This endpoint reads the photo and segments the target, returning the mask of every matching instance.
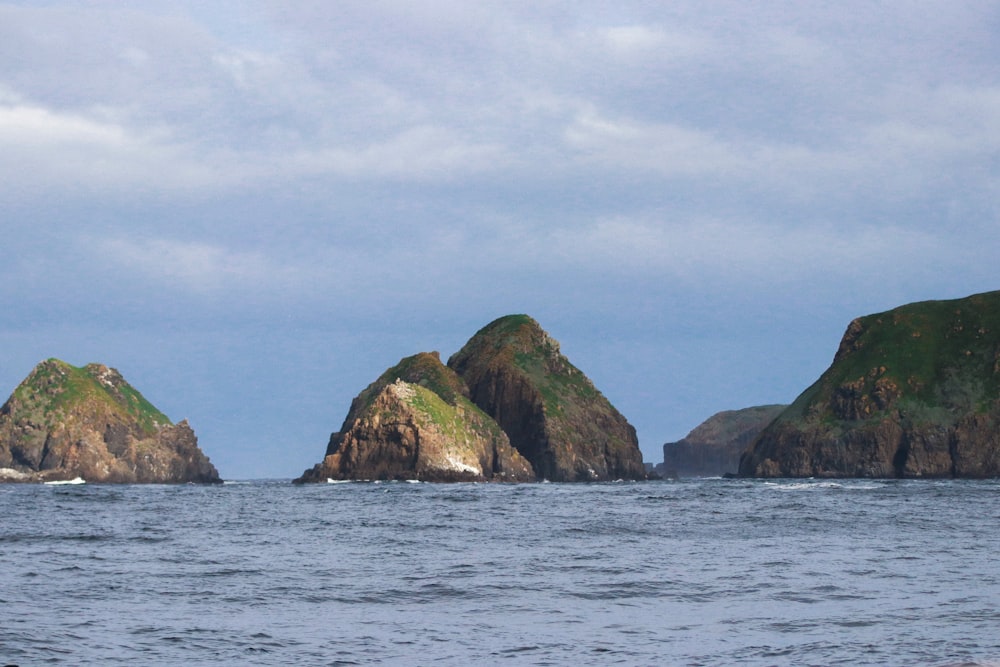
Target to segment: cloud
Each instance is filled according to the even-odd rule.
[[[323,2],[274,4],[257,47],[227,42],[198,21],[198,13],[118,11],[108,3],[89,11],[8,10],[5,37],[30,56],[10,68],[0,130],[0,168],[23,191],[41,193],[68,186],[200,196],[217,189],[253,191],[285,188],[298,179],[464,184],[482,189],[484,174],[530,186],[574,177],[581,183],[613,172],[618,181],[661,179],[661,188],[698,179],[800,200],[835,188],[876,197],[872,183],[886,184],[894,197],[919,197],[944,164],[956,166],[979,160],[996,145],[995,92],[987,85],[915,86],[912,73],[887,67],[883,76],[866,68],[876,31],[867,29],[856,54],[842,31],[863,22],[803,11],[781,12],[729,3],[703,10],[691,5],[658,12],[631,3],[606,14],[586,5],[577,12],[504,3],[461,9],[437,2],[401,9],[395,4],[344,3],[333,12]],[[88,67],[61,73],[52,63],[66,63],[66,55],[35,35],[44,20],[55,42],[85,56]],[[927,58],[907,51],[917,69],[935,67]],[[69,15],[88,30],[72,33]],[[883,23],[893,18],[876,11],[871,19]],[[906,49],[905,40],[892,39],[894,49]],[[949,16],[949,26],[971,20]],[[928,106],[956,113],[927,113]],[[111,31],[113,22],[131,29]]]
[[[303,151],[290,157],[286,165],[294,172],[304,175],[341,175],[353,178],[386,178],[413,181],[426,181],[449,180],[500,167],[508,161],[502,146],[487,143],[480,144],[446,128],[427,126],[415,126],[385,140],[355,147],[331,147]]]
[[[697,285],[702,289],[714,285],[740,291],[761,289],[766,285],[795,286],[817,275],[848,285],[885,271],[885,267],[902,261],[906,267],[926,267],[942,260],[943,234],[911,230],[902,225],[887,224],[806,225],[796,226],[743,219],[702,219],[673,221],[661,215],[642,218],[611,217],[552,232],[540,246],[548,258],[560,258],[559,270],[575,272],[588,270],[611,276],[630,275],[677,283],[688,289]],[[546,260],[540,256],[529,259],[532,263]]]
[[[672,124],[646,124],[627,119],[609,119],[592,110],[577,115],[564,133],[566,145],[582,160],[596,163],[619,170],[652,170],[666,176],[687,176],[710,173],[720,176],[745,167],[746,159],[738,153],[738,149],[704,131]]]
[[[187,242],[168,239],[138,239],[115,238],[106,240],[95,240],[91,243],[102,264],[114,272],[140,277],[164,287],[177,288],[203,295],[238,292],[262,294],[288,290],[307,283],[309,276],[297,266],[275,262],[260,251],[240,251],[204,242]]]
[[[0,102],[0,188],[13,197],[36,196],[52,197],[53,192],[74,193],[124,193],[139,188],[147,192],[188,191],[228,185],[233,181],[234,173],[199,159],[190,148],[171,139],[169,130],[159,127],[135,128],[123,121],[114,109],[96,108],[85,111],[60,111],[21,100],[20,96],[7,92],[6,103]]]

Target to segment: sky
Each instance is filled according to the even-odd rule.
[[[827,368],[851,319],[914,301],[955,298],[1000,288],[1000,39],[1000,6],[992,2],[711,2],[571,2],[191,1],[0,2],[0,391],[7,395],[44,358],[111,365],[175,422],[186,418],[225,479],[293,477],[319,461],[355,395],[403,356],[436,349],[445,360],[479,329],[500,315],[527,312],[561,343],[562,350],[636,427],[646,461],[662,461],[662,443],[679,439],[716,411],[791,401]]]

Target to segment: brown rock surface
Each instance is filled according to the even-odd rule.
[[[50,359],[38,365],[0,409],[0,481],[46,481],[82,478],[89,482],[129,483],[220,482],[218,473],[199,448],[194,433],[186,421],[174,424],[125,381],[117,370],[98,364],[77,368],[56,359]]]
[[[355,398],[340,431],[332,435],[323,462],[306,471],[296,482],[321,482],[327,480],[380,480],[393,479],[443,482],[466,481],[530,481],[536,479],[531,466],[512,446],[500,427],[468,399],[464,384],[453,371],[442,364],[437,353],[422,353],[402,360]]]

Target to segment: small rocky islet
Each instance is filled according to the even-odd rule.
[[[352,479],[399,479],[429,481],[532,481],[540,479],[563,482],[645,479],[646,475],[634,428],[561,352],[559,344],[528,315],[511,315],[499,318],[481,329],[444,365],[438,353],[422,353],[401,360],[355,398],[340,430],[331,436],[323,461],[302,474],[297,483]]]
[[[113,368],[98,364],[76,367],[57,359],[49,359],[36,366],[0,409],[0,482],[50,482],[76,479],[101,483],[215,483],[221,481],[217,471],[199,447],[194,433],[186,420],[175,424],[151,404]]]

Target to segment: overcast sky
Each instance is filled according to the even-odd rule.
[[[224,478],[291,477],[322,459],[329,433],[339,428],[353,396],[404,355],[437,349],[445,360],[482,326],[504,313],[532,314],[637,429],[646,461],[662,461],[662,443],[678,439],[716,411],[792,400],[827,368],[850,319],[913,301],[958,297],[999,288],[1000,219],[1000,6],[993,2],[406,2],[350,1],[128,2],[10,2],[0,4],[0,387],[5,396],[44,358],[112,365],[173,420],[188,419]]]

